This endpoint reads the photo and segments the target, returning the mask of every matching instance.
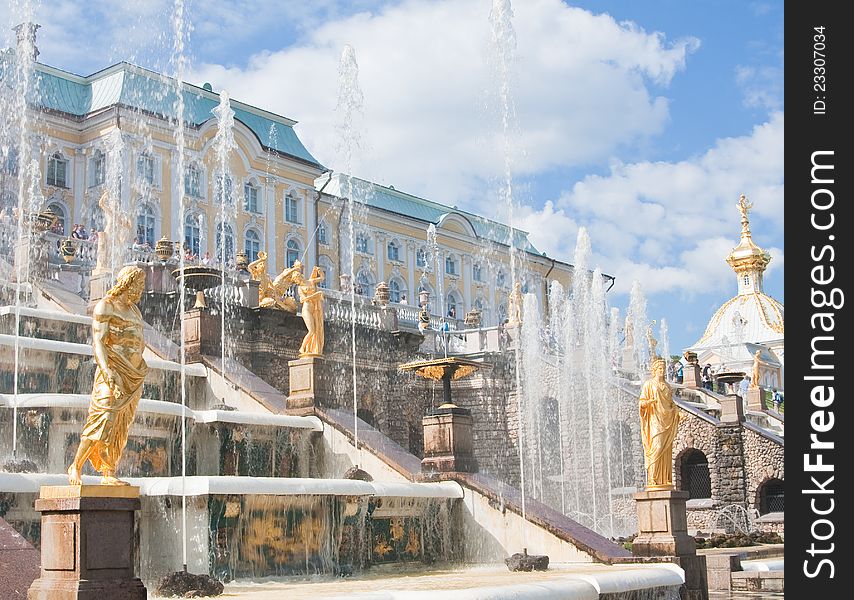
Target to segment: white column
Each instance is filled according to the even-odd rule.
[[[317,265],[317,224],[318,224],[314,197],[315,195],[313,190],[306,190],[304,195],[305,215],[305,222],[307,233],[307,242],[308,246],[306,255],[309,267],[305,271],[310,273],[309,269]]]
[[[86,188],[86,169],[88,157],[88,151],[84,151],[81,147],[75,150],[74,165],[73,198],[71,209],[71,217],[72,223],[69,224],[69,233],[74,223],[82,222],[82,210],[83,200]]]
[[[272,177],[267,177],[264,190],[266,205],[266,217],[265,221],[266,229],[266,251],[268,255],[268,269],[272,272],[276,273],[280,270],[277,257],[276,226],[279,221],[279,216],[276,212],[275,193],[274,181]]]
[[[407,296],[409,304],[417,305],[417,289],[415,277],[415,262],[416,246],[414,242],[408,241],[405,246],[407,254],[406,259],[408,267],[408,289]]]
[[[471,293],[472,283],[472,260],[470,256],[464,255],[461,258],[461,266],[462,272],[461,277],[465,307],[463,313],[472,309],[472,297]],[[457,314],[458,318],[462,319],[465,314]]]
[[[387,249],[386,244],[386,238],[385,234],[377,232],[375,236],[376,245],[375,250],[375,254],[377,261],[377,283],[385,280],[385,273],[386,253]]]

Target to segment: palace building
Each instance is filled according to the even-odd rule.
[[[353,284],[359,293],[370,296],[380,281],[388,283],[391,301],[417,305],[420,296],[429,298],[431,312],[461,318],[474,307],[480,310],[484,327],[504,322],[511,283],[510,261],[511,229],[504,224],[455,208],[458,198],[436,202],[329,170],[303,145],[294,129],[295,121],[233,99],[235,148],[230,152],[224,176],[214,143],[218,127],[214,111],[221,99],[208,83],[201,87],[182,82],[184,133],[184,175],[178,173],[178,153],[176,145],[177,87],[174,79],[125,62],[84,77],[36,62],[29,119],[33,132],[29,154],[39,160],[43,206],[59,216],[58,236],[70,236],[74,224],[83,224],[86,233],[104,227],[99,198],[118,179],[122,211],[136,220],[135,248],[152,249],[161,237],[184,243],[200,260],[208,253],[214,261],[224,252],[228,261],[243,250],[251,261],[263,250],[268,254],[268,268],[273,276],[300,258],[308,271],[318,263],[326,273],[325,286],[337,288]],[[522,230],[512,230],[519,279],[524,291],[535,293],[543,306],[551,279],[568,286],[573,267],[536,250]],[[18,151],[9,147],[0,170],[0,202],[6,216],[18,205]],[[435,239],[428,242],[428,227],[435,226]],[[356,200],[353,211],[345,199],[350,194]],[[183,196],[185,218],[180,220],[180,203]],[[355,214],[351,242],[349,216]]]

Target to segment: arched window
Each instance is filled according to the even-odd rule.
[[[223,228],[221,224],[217,224],[215,243],[216,251],[215,260],[222,261],[223,259],[223,249],[225,256],[225,262],[229,261],[233,259],[235,250],[233,230],[231,226],[227,224]],[[224,238],[224,246],[223,243],[223,236]]]
[[[481,263],[475,263],[472,268],[473,276],[473,280],[477,282],[483,282],[483,271]]]
[[[447,316],[451,318],[462,318],[463,307],[462,302],[457,293],[453,292],[448,292],[446,303]]]
[[[259,197],[259,188],[252,182],[247,182],[244,186],[244,208],[247,212],[260,213],[258,195]]]
[[[256,260],[260,249],[260,236],[257,231],[253,229],[246,230],[244,250],[250,262]]]
[[[695,449],[691,449],[682,457],[681,466],[681,489],[690,493],[689,499],[711,498],[711,482],[708,461],[704,453]]]
[[[401,298],[401,285],[396,279],[392,279],[389,283],[389,298],[390,302],[399,303]]]
[[[104,184],[106,173],[106,156],[100,149],[96,149],[93,155],[90,165],[90,177],[89,186],[92,187]]]
[[[301,248],[299,243],[294,239],[288,239],[286,246],[286,266],[291,267],[300,258],[301,252]]]
[[[55,232],[66,236],[68,233],[66,226],[67,222],[67,215],[65,207],[61,204],[57,202],[53,202],[48,205],[47,210],[53,213],[57,216],[57,223],[55,226]]]
[[[387,243],[387,256],[390,261],[400,262],[400,247],[398,243],[394,240]]]
[[[784,481],[775,478],[767,481],[760,486],[759,493],[759,511],[761,515],[773,512],[784,512]]]
[[[358,253],[369,254],[369,239],[367,235],[363,233],[356,233],[355,248]]]
[[[156,239],[155,228],[155,224],[156,220],[154,211],[150,205],[146,204],[142,204],[139,209],[137,216],[137,243],[142,244],[147,244],[154,249]]]
[[[68,161],[64,158],[60,152],[56,152],[48,158],[46,177],[46,183],[51,186],[67,188],[68,186],[67,173]]]
[[[199,254],[201,237],[199,220],[198,216],[189,214],[185,217],[184,232],[184,243],[190,250],[192,254],[197,255]]]
[[[422,268],[427,266],[427,253],[425,248],[419,248],[416,253],[416,266]]]
[[[139,154],[137,161],[137,176],[139,180],[146,183],[152,187],[155,183],[155,161],[153,157],[146,153]]]
[[[329,239],[328,226],[325,221],[321,220],[318,226],[317,235],[318,243],[324,245],[329,245]]]
[[[506,277],[504,272],[501,268],[496,275],[496,287],[501,288],[505,287]]]
[[[750,276],[748,275],[744,275],[743,278],[743,284],[745,287],[749,287],[750,285]]]
[[[201,191],[202,189],[201,181],[202,175],[201,169],[195,164],[190,164],[185,168],[184,190],[185,194],[192,197],[202,197]]]
[[[373,296],[373,277],[367,272],[363,270],[358,273],[356,280],[356,293],[365,296]]]

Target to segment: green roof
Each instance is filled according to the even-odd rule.
[[[30,102],[44,108],[82,117],[112,106],[121,105],[172,119],[176,117],[176,97],[175,80],[131,64],[122,62],[84,78],[43,64],[37,64]],[[293,128],[295,121],[231,99],[231,107],[235,113],[235,119],[240,121],[254,133],[263,146],[301,160],[322,169],[322,165],[313,157],[298,138]],[[199,126],[214,117],[212,111],[219,103],[219,94],[183,82],[182,91],[184,102],[184,119],[190,126]]]
[[[326,187],[327,177],[322,175],[315,183],[317,189],[323,188],[324,192],[341,197],[348,196],[345,188],[358,190],[357,200],[363,199],[366,205],[438,225],[446,216],[452,214],[457,215],[468,221],[479,238],[510,246],[510,227],[502,223],[462,210],[418,197],[395,189],[342,174],[334,174]],[[543,254],[530,243],[528,233],[517,228],[513,228],[514,247],[538,255]],[[349,183],[342,182],[349,179]]]

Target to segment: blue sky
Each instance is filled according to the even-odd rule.
[[[550,255],[570,262],[579,226],[589,229],[596,265],[618,278],[609,300],[624,311],[633,279],[639,279],[647,297],[649,318],[667,318],[672,352],[696,341],[715,309],[736,292],[735,278],[722,259],[738,241],[739,219],[735,206],[740,192],[752,199],[754,240],[773,254],[765,291],[783,302],[783,3],[694,0],[602,1],[518,0],[513,4],[517,49],[511,89],[517,110],[512,140],[517,226],[530,231],[533,243]],[[264,0],[223,2],[187,0],[189,81],[228,90],[232,97],[293,118],[303,142],[323,163],[335,168],[335,103],[338,59],[345,43],[355,48],[365,105],[365,153],[351,166],[354,174],[444,203],[495,216],[494,199],[503,168],[500,133],[495,114],[495,79],[491,78],[488,17],[492,0],[414,0],[379,2]],[[35,6],[42,62],[86,75],[122,59],[170,73],[172,0],[122,3],[56,1]],[[0,10],[5,22],[16,19],[25,0],[17,0],[13,16],[5,3]]]

